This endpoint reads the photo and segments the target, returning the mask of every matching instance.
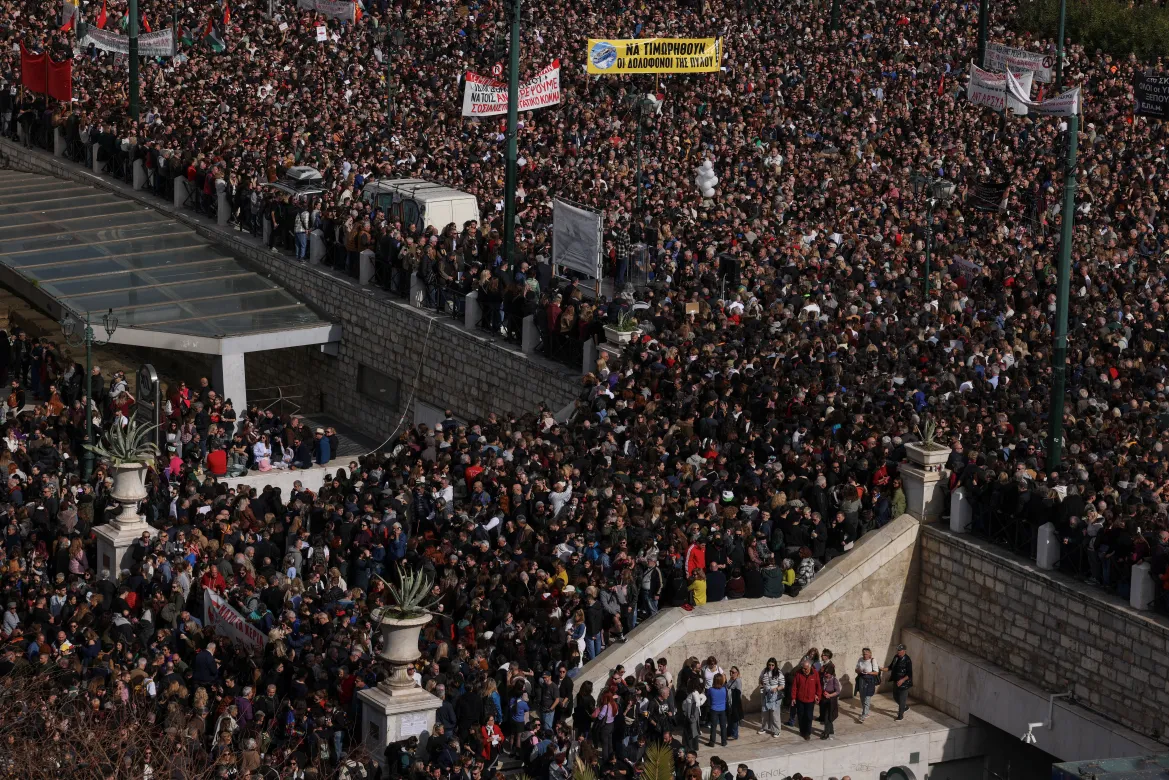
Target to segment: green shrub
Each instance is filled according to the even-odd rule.
[[[1154,3],[1136,6],[1114,0],[1067,0],[1066,36],[1091,54],[1097,49],[1114,56],[1124,56],[1135,53],[1141,60],[1152,60],[1159,56],[1169,55],[1169,12]],[[1059,0],[1023,0],[1018,7],[1017,23],[1020,28],[1034,34],[1052,39],[1056,37],[1058,28]]]

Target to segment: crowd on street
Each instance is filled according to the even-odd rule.
[[[772,732],[786,703],[806,738],[836,674],[811,655],[782,686],[742,683],[733,668],[695,688],[680,670],[664,690],[670,719],[634,716],[664,695],[658,680],[618,675],[601,691],[574,685],[581,666],[660,609],[799,594],[827,563],[906,510],[898,467],[929,419],[950,448],[947,489],[967,488],[975,530],[1026,548],[1047,521],[1059,528],[1065,569],[1126,596],[1135,563],[1150,562],[1160,607],[1169,607],[1169,399],[1166,395],[1169,224],[1160,211],[1167,168],[1164,125],[1131,116],[1133,75],[1164,66],[1069,45],[1064,81],[1084,88],[1071,291],[1064,461],[1046,462],[1065,124],[1058,118],[999,116],[964,99],[964,74],[973,50],[978,3],[879,1],[848,9],[832,32],[822,4],[764,2],[651,4],[545,2],[524,7],[524,74],[562,59],[562,103],[521,115],[517,256],[502,257],[503,125],[460,117],[461,74],[499,62],[503,5],[377,0],[355,25],[324,20],[289,3],[193,4],[176,10],[185,41],[174,59],[143,60],[143,116],[128,120],[124,58],[83,50],[74,62],[74,104],[54,107],[2,90],[4,132],[62,127],[115,164],[140,154],[160,194],[180,175],[207,199],[223,179],[240,228],[287,224],[299,256],[301,227],[324,231],[335,267],[353,271],[353,253],[374,246],[392,287],[417,274],[440,302],[448,290],[478,289],[500,304],[488,325],[513,332],[514,315],[535,313],[550,354],[631,313],[642,335],[584,377],[575,417],[558,423],[549,409],[408,428],[386,451],[337,462],[335,433],[230,404],[207,386],[167,388],[166,453],[152,469],[143,512],[152,528],[125,573],[97,568],[93,530],[111,504],[107,469],[80,479],[80,439],[88,412],[101,432],[123,423],[135,403],[123,378],[102,379],[86,400],[77,364],[15,329],[0,340],[0,378],[9,383],[3,464],[2,680],[23,706],[0,709],[0,772],[144,777],[180,761],[216,777],[369,776],[375,766],[354,737],[360,690],[379,681],[374,618],[401,566],[433,576],[440,606],[424,633],[415,678],[444,701],[434,744],[391,746],[390,777],[482,780],[515,755],[532,777],[563,780],[578,756],[606,779],[630,775],[650,738],[681,745],[677,777],[694,780],[696,724],[730,740],[746,694],[762,702]],[[606,216],[606,269],[625,280],[636,244],[647,246],[647,285],[604,301],[551,277],[551,196],[602,208]],[[584,36],[710,36],[725,38],[722,72],[695,76],[596,78],[584,74]],[[394,223],[359,197],[375,176],[431,178],[478,196],[482,220],[436,230]],[[71,43],[50,0],[0,0],[0,78],[15,83],[14,42],[69,57]],[[338,466],[321,491],[230,491],[215,475],[319,464]],[[263,654],[249,653],[202,626],[203,591],[222,594],[268,637]],[[321,195],[298,202],[265,187],[294,165],[312,165],[326,176]],[[995,39],[1047,53],[1054,44],[1011,34],[1013,3],[991,8]],[[943,176],[957,193],[928,220],[919,182]],[[712,160],[721,182],[708,199],[690,183],[701,161]],[[138,5],[154,28],[166,27],[173,7],[144,0]],[[1001,204],[988,210],[973,195],[987,182],[1006,182]],[[201,36],[209,20],[221,26],[226,50],[214,53]],[[114,28],[124,5],[82,3],[87,22],[105,9]],[[643,117],[631,96],[659,95],[662,112]],[[931,296],[924,299],[926,238],[932,239]],[[903,710],[901,667],[889,674]]]

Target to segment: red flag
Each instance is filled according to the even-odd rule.
[[[361,5],[360,0],[354,0],[354,22],[355,24],[360,21],[363,15],[363,11]]]
[[[226,1],[224,3],[223,26],[226,29],[229,25],[231,16],[230,12],[230,8]]]
[[[1039,92],[1037,97],[1036,102],[1043,102],[1045,93],[1045,85],[1041,84],[1039,88]]]
[[[210,36],[214,29],[214,21],[213,17],[209,17],[206,27],[204,31],[204,36]]]
[[[50,96],[62,102],[69,102],[72,98],[72,60],[66,60],[60,63],[53,62],[50,58],[48,65],[47,89]]]
[[[72,30],[74,26],[75,15],[71,15],[67,21],[61,26],[60,31],[64,32],[68,32]]]
[[[106,3],[107,0],[103,0],[103,4],[102,9],[96,20],[96,26],[100,29],[104,29],[108,19]]]
[[[37,54],[28,51],[21,42],[20,46],[21,62],[21,84],[30,91],[38,93],[45,93],[47,76],[46,69],[47,54],[43,53]]]
[[[937,92],[937,96],[941,97],[944,92],[945,76],[943,73],[940,78]]]
[[[152,29],[147,17],[143,14],[142,21],[142,26],[146,33],[151,33]]]

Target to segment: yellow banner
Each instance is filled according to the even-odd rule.
[[[678,38],[652,38],[648,39],[588,39],[588,73],[605,75],[647,73],[694,73],[715,72],[720,69],[722,52],[721,38],[684,39]]]

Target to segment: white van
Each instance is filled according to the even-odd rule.
[[[394,222],[400,221],[405,227],[415,223],[421,232],[430,226],[441,232],[448,224],[454,223],[460,231],[466,222],[471,220],[480,221],[480,214],[476,197],[468,193],[451,188],[441,184],[420,179],[393,179],[368,182],[363,186],[362,197],[365,202],[374,204],[378,212],[386,213],[389,221]]]

